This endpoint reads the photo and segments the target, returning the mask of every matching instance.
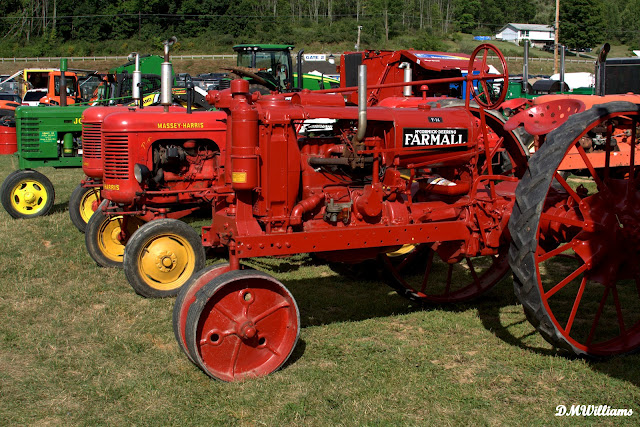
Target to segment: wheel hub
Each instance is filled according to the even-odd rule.
[[[157,260],[156,264],[159,270],[163,272],[168,272],[172,270],[175,266],[177,261],[177,257],[175,253],[167,251],[165,251],[157,254]]]
[[[115,226],[111,231],[111,241],[117,245],[121,245],[122,243],[120,236],[121,232],[121,227],[119,226]]]
[[[248,320],[242,324],[239,329],[239,335],[246,340],[254,337],[257,335],[257,331],[255,325],[252,320]]]
[[[36,201],[36,198],[35,194],[29,191],[28,191],[24,193],[23,198],[24,202],[29,205],[34,205]]]

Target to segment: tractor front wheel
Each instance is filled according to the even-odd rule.
[[[71,221],[80,232],[84,233],[86,229],[88,221],[101,203],[100,189],[96,187],[83,187],[82,185],[78,185],[71,194],[69,202],[69,213]]]
[[[124,258],[123,263],[125,274],[130,284],[138,294],[146,297],[157,298],[175,296],[181,288],[193,274],[205,266],[205,253],[199,235],[192,227],[181,221],[173,219],[159,219],[148,222],[138,229],[128,241],[124,251]]]
[[[545,142],[532,158],[529,167],[516,191],[516,202],[509,224],[512,241],[508,260],[514,273],[514,289],[528,319],[548,342],[577,356],[601,357],[633,352],[640,347],[640,218],[640,159],[636,151],[639,147],[640,106],[625,102],[613,102],[595,106],[587,111],[571,116],[564,125],[549,133]],[[561,172],[561,161],[570,156],[591,176],[567,178]],[[584,137],[607,141],[603,156],[586,153],[580,143]],[[613,139],[629,145],[629,155],[624,157],[611,148]]]
[[[196,293],[205,285],[210,281],[222,274],[230,271],[230,267],[229,263],[218,263],[200,270],[195,273],[180,289],[174,305],[172,321],[175,338],[181,349],[193,363],[197,363],[191,357],[187,348],[184,334],[188,311],[190,307],[196,298]]]
[[[204,285],[195,295],[195,301],[189,306],[185,329],[185,339],[190,356],[205,373],[215,379],[226,381],[237,381],[247,378],[267,375],[279,369],[288,359],[292,353],[299,338],[300,324],[299,310],[294,298],[282,283],[265,273],[252,270],[236,270],[219,275]]]
[[[111,215],[106,215],[102,210],[102,203],[89,220],[85,232],[85,242],[87,251],[93,260],[99,265],[103,267],[121,268],[123,263],[124,249],[127,242],[134,233],[145,222],[135,216]],[[108,200],[103,200],[103,204],[108,203]]]
[[[0,197],[2,205],[12,218],[32,218],[48,214],[53,206],[55,195],[53,186],[49,179],[44,175],[34,170],[21,170],[10,174],[5,180],[0,188]]]

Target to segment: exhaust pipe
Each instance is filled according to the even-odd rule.
[[[409,62],[404,62],[399,65],[399,69],[404,69],[404,82],[407,83],[412,82],[412,70]],[[407,85],[403,87],[403,96],[408,97],[412,96],[412,87],[411,85]]]
[[[60,67],[61,73],[59,85],[60,97],[60,106],[65,107],[67,106],[67,86],[65,73],[67,70],[67,58],[61,58],[60,63]]]
[[[526,94],[528,94],[528,78],[529,74],[528,70],[529,50],[529,40],[525,40],[524,43],[524,47],[523,70],[523,74],[522,91]]]
[[[367,126],[367,70],[366,65],[359,65],[358,70],[358,127],[356,135],[352,143],[360,143],[364,138]]]
[[[139,104],[140,108],[144,108],[143,107],[142,99],[140,90],[141,84],[141,79],[140,62],[139,55],[137,52],[133,52],[128,56],[129,61],[135,61],[135,66],[132,78],[132,97],[135,104]]]
[[[304,87],[303,81],[302,64],[302,58],[304,51],[304,49],[302,49],[298,52],[296,60],[297,61],[296,65],[297,73],[297,84],[296,88],[300,90],[301,91]]]
[[[168,112],[173,100],[172,95],[172,67],[169,56],[169,49],[173,44],[177,42],[177,38],[175,36],[163,42],[164,48],[164,61],[161,65],[161,105],[163,105],[165,112]]]

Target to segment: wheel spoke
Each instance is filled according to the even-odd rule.
[[[573,226],[582,228],[586,222],[584,220],[574,219],[566,217],[563,217],[551,214],[545,212],[541,214],[541,219],[551,222],[556,222],[560,223],[564,225]]]
[[[254,317],[253,318],[254,323],[256,324],[267,317],[273,314],[277,311],[282,309],[290,307],[290,305],[286,300],[266,310],[262,313],[261,314]]]
[[[583,264],[573,272],[547,292],[544,294],[544,298],[547,300],[557,292],[568,284],[572,281],[583,272],[588,269],[588,264]]]
[[[620,330],[620,334],[626,339],[627,334],[622,313],[622,311],[619,299],[616,284],[615,286],[615,282],[612,286],[612,292],[618,323]]]
[[[606,286],[604,292],[604,294],[601,300],[597,311],[592,324],[586,343],[587,346],[591,345],[593,339],[595,334],[596,329],[599,323],[600,318],[610,291],[610,287]]]
[[[567,192],[574,201],[579,204],[582,200],[578,195],[569,185],[566,180],[562,177],[558,171],[556,171],[554,175],[554,177],[558,182]]]
[[[227,309],[220,304],[215,305],[215,310],[216,310],[228,319],[234,323],[238,324],[238,320],[235,320],[235,315],[234,315],[228,311],[227,310]]]
[[[242,345],[242,339],[238,336],[237,339],[233,349],[233,352],[231,358],[231,362],[228,373],[231,377],[235,377],[235,373],[237,368],[237,365],[239,358],[240,349]]]
[[[589,159],[587,154],[579,143],[576,143],[576,148],[584,163],[591,175],[594,180],[599,191],[603,191],[606,190],[606,187],[596,171],[592,163]]]
[[[472,263],[471,258],[467,257],[468,258],[465,258],[471,274],[473,279],[474,284],[478,287],[480,286],[479,280]]]
[[[585,289],[587,280],[586,276],[584,276],[581,282],[580,287],[576,296],[569,318],[565,327],[565,333],[569,336],[580,302]]]
[[[446,283],[446,287],[444,293],[444,295],[449,295],[450,293],[451,284],[452,280],[453,264],[446,264],[448,265],[448,269]]]
[[[428,280],[432,269],[434,256],[436,251],[430,250],[428,254],[427,264],[426,266],[424,275],[420,292],[424,294],[426,290],[428,284]]]
[[[574,244],[572,240],[571,242],[566,243],[551,251],[543,253],[539,252],[544,250],[540,247],[537,248],[537,260],[539,264],[574,247]]]

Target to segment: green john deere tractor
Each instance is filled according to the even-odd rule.
[[[43,174],[34,169],[47,166],[57,168],[78,168],[82,166],[81,116],[89,106],[80,104],[62,105],[50,106],[21,106],[16,109],[15,114],[17,144],[18,170],[9,174],[0,187],[0,201],[4,209],[14,218],[32,218],[48,214],[53,206],[55,197],[55,190],[50,180]],[[133,67],[130,62],[121,67],[112,74],[104,77],[101,88],[96,91],[98,98],[90,100],[92,104],[115,102],[121,103],[131,99],[131,79]],[[74,224],[82,231],[87,214],[87,206],[94,206],[100,198],[99,188],[78,186],[72,195],[70,205],[70,215]],[[143,57],[150,59],[145,67],[141,85],[144,94],[159,90],[160,82],[158,61],[151,57]],[[67,72],[66,60],[62,58],[60,70]],[[72,206],[75,199],[77,206]],[[145,61],[140,61],[143,66]]]

